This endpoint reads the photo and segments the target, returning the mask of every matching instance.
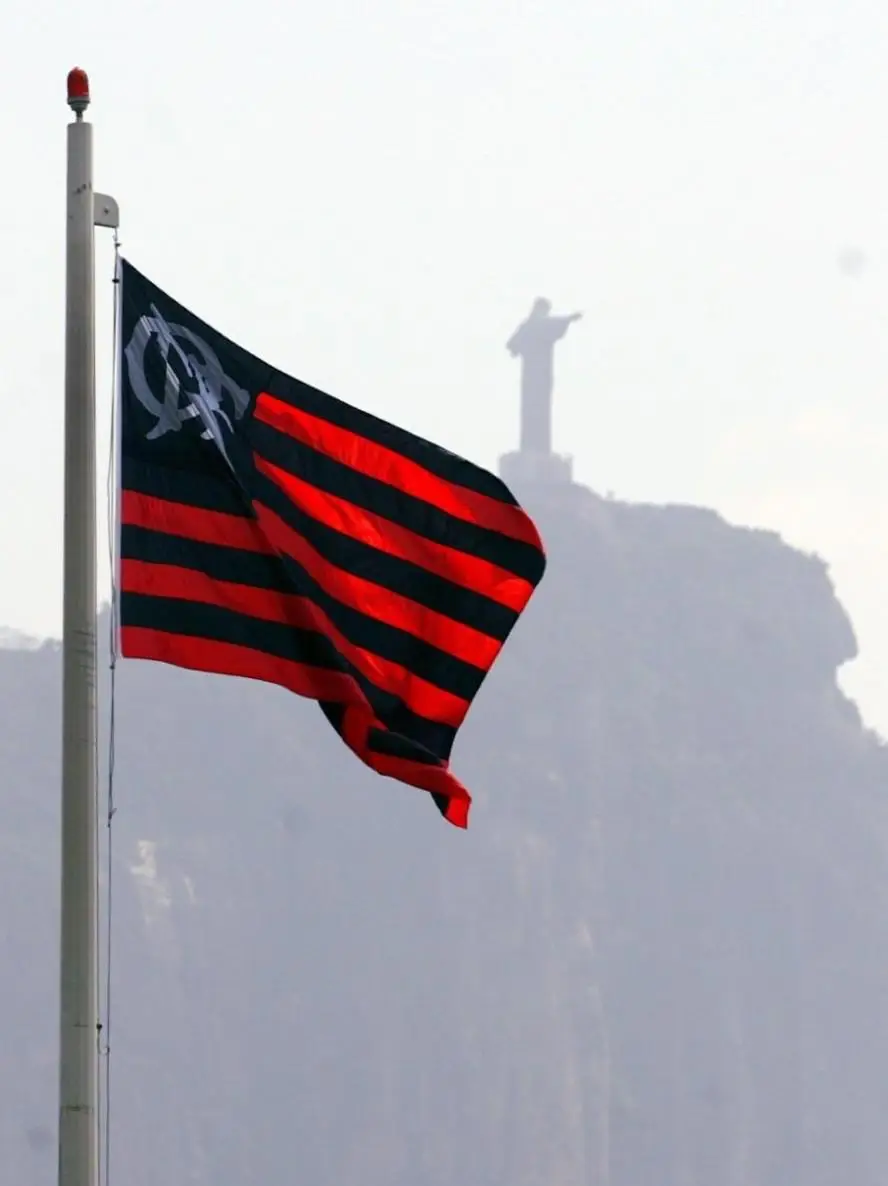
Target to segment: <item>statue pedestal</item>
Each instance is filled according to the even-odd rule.
[[[550,453],[522,451],[503,454],[499,460],[499,475],[507,485],[524,486],[535,485],[548,487],[569,485],[573,482],[572,471],[572,456]]]

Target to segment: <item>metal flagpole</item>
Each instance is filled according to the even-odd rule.
[[[116,203],[92,190],[92,126],[82,118],[89,103],[89,84],[85,72],[76,68],[68,74],[68,104],[76,115],[67,132],[66,338],[65,349],[65,460],[61,887],[59,1105],[58,1186],[98,1186],[98,1141],[97,846],[96,477],[94,225],[118,225]]]

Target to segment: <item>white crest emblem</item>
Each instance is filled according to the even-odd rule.
[[[250,395],[225,373],[216,355],[209,345],[185,326],[167,323],[152,303],[151,314],[140,317],[125,352],[130,384],[139,402],[157,420],[146,439],[156,439],[171,431],[178,432],[186,421],[199,417],[203,423],[202,440],[213,440],[230,466],[231,462],[226,451],[220,420],[233,432],[233,425],[223,406],[223,393],[229,396],[235,418],[240,419],[248,407]],[[145,351],[152,337],[156,337],[159,350],[165,365],[164,393],[161,401],[152,390],[145,373]],[[194,382],[196,389],[186,392],[186,403],[181,406],[182,386],[179,376],[170,364],[171,352],[179,359],[186,373]]]

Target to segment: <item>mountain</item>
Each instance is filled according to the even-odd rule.
[[[480,695],[455,748],[454,767],[476,796],[469,833],[447,827],[425,795],[369,774],[340,743],[314,706],[275,688],[133,662],[117,669],[112,877],[111,1180],[225,1186],[860,1186],[883,1186],[888,1155],[888,957],[888,752],[837,687],[836,670],[856,654],[855,636],[820,560],[790,549],[774,534],[731,527],[710,510],[620,504],[573,485],[527,495],[550,555],[547,575]],[[60,657],[58,645],[0,651],[0,845],[0,998],[6,1023],[0,1093],[0,1139],[9,1182],[53,1186],[55,1154]]]
[[[0,649],[32,650],[41,646],[44,640],[33,637],[16,630],[0,626]]]

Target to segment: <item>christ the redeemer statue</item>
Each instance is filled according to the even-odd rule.
[[[555,343],[565,335],[569,326],[583,316],[579,312],[564,316],[551,316],[551,302],[539,297],[534,303],[527,319],[521,323],[507,343],[507,348],[511,355],[522,359],[520,451],[524,452],[551,454],[551,418],[553,383],[553,360]]]

